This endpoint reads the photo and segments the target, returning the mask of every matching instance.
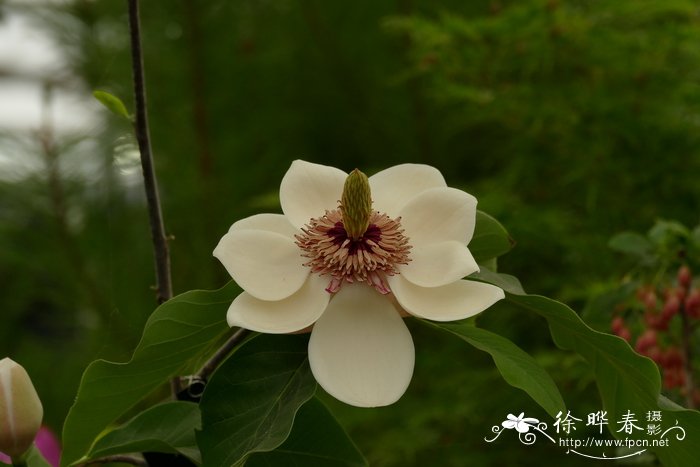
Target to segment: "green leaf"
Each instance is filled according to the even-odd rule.
[[[653,253],[653,244],[644,236],[635,232],[623,232],[614,236],[609,240],[608,245],[610,248],[621,253],[641,258],[645,258]]]
[[[221,466],[230,466],[240,462],[251,453],[273,450],[283,443],[291,431],[294,418],[298,408],[312,397],[316,389],[316,383],[311,373],[307,356],[308,335],[261,335],[241,347],[218,368],[207,385],[200,404],[202,415],[202,431],[197,433],[197,440],[201,450],[204,465]]]
[[[123,117],[130,120],[129,114],[123,102],[117,97],[105,91],[95,90],[92,95],[98,100],[109,110],[116,115]]]
[[[175,297],[157,308],[146,323],[143,336],[129,363],[115,363],[99,360],[90,364],[83,375],[75,402],[70,410],[64,425],[63,436],[64,448],[61,465],[68,465],[81,458],[88,452],[94,440],[101,432],[152,391],[172,377],[181,373],[186,366],[211,351],[212,342],[230,330],[225,320],[227,308],[240,289],[232,282],[218,291],[191,291]]]
[[[686,227],[677,221],[657,220],[654,226],[649,230],[648,237],[657,245],[661,246],[674,243],[680,239],[685,239],[691,234]]]
[[[483,266],[482,265],[479,272],[468,277],[495,285],[503,289],[504,291],[516,294],[525,294],[525,293],[519,280],[515,276],[494,272]]]
[[[643,418],[648,411],[661,410],[665,428],[672,426],[676,420],[686,433],[686,437],[681,442],[669,434],[670,443],[668,447],[648,448],[657,454],[664,465],[682,467],[695,464],[700,454],[700,412],[681,408],[674,409],[660,399],[660,377],[656,365],[649,359],[636,354],[625,340],[615,336],[595,331],[586,325],[575,312],[565,305],[549,298],[532,295],[521,295],[507,294],[507,300],[513,305],[536,313],[544,317],[548,322],[553,339],[560,348],[574,351],[584,358],[594,372],[605,410],[607,410],[609,420],[621,420],[623,414],[629,410]],[[621,436],[616,431],[617,427],[610,426],[612,435]]]
[[[293,466],[316,467],[357,467],[368,466],[367,462],[344,430],[321,401],[315,397],[301,407],[295,419],[293,428],[287,440],[275,450],[269,452],[252,454],[246,463],[245,467],[284,467]]]
[[[476,223],[473,237],[468,246],[470,251],[478,263],[506,254],[513,247],[514,243],[503,226],[495,219],[489,215],[481,211],[477,211],[476,216]]]
[[[139,414],[124,425],[108,433],[99,439],[90,451],[87,458],[92,459],[110,455],[140,452],[159,452],[180,454],[201,465],[201,458],[195,439],[195,429],[199,429],[201,424],[201,418],[198,405],[194,403],[178,401],[160,404],[152,407]]]
[[[43,456],[35,444],[33,444],[29,451],[25,455],[25,461],[27,467],[51,467],[51,465]]]
[[[565,403],[556,385],[549,374],[528,354],[509,340],[499,335],[477,327],[470,323],[442,323],[420,320],[419,321],[435,328],[441,329],[455,335],[480,350],[489,353],[492,357],[496,366],[506,382],[511,385],[524,391],[553,417],[560,411],[565,410]]]

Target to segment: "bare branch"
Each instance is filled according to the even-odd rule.
[[[135,104],[135,122],[134,126],[141,156],[141,160],[155,258],[157,287],[157,299],[160,304],[172,298],[172,290],[167,235],[166,237],[154,166],[147,117],[146,95],[142,51],[138,0],[128,0],[129,20]]]

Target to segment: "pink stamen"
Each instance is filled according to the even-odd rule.
[[[303,256],[310,260],[303,265],[310,267],[315,274],[332,276],[326,291],[333,293],[337,292],[344,282],[365,282],[384,295],[391,292],[386,280],[386,276],[397,274],[396,266],[410,262],[409,254],[411,247],[401,228],[400,218],[392,219],[387,215],[376,211],[371,214],[369,227],[359,239],[351,239],[345,230],[340,209],[335,209],[318,218],[313,219],[302,230],[302,234],[296,235],[296,243],[303,251]]]
[[[328,286],[325,290],[330,293],[336,293],[340,288],[342,284],[342,279],[340,278],[334,277],[330,282]]]

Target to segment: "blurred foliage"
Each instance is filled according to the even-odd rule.
[[[610,238],[609,247],[623,255],[622,262],[627,268],[620,280],[614,280],[591,297],[582,312],[582,316],[590,326],[605,332],[612,332],[627,340],[637,352],[650,358],[658,365],[662,375],[664,393],[668,398],[688,407],[697,408],[700,403],[700,390],[697,386],[700,365],[697,358],[700,341],[700,284],[696,274],[700,266],[700,225],[690,229],[677,221],[659,220],[644,234],[628,231],[622,232]]]
[[[174,236],[171,247],[175,291],[220,287],[229,277],[210,252],[234,220],[257,212],[278,210],[278,184],[293,159],[299,158],[369,173],[402,162],[424,162],[440,168],[449,183],[478,197],[481,209],[499,218],[519,245],[500,262],[500,268],[521,278],[526,290],[562,298],[577,307],[624,267],[606,247],[607,239],[618,231],[643,229],[660,217],[696,224],[699,185],[700,18],[696,2],[680,0],[575,0],[355,2],[182,0],[173,2],[142,2],[142,18],[151,130],[167,230]],[[47,423],[60,427],[86,363],[97,357],[126,360],[155,304],[152,254],[139,167],[128,122],[105,112],[90,134],[67,137],[48,133],[0,134],[0,148],[25,170],[0,176],[0,275],[5,323],[0,330],[0,355],[10,355],[28,369],[45,403]],[[462,465],[466,455],[477,465],[539,464],[545,453],[513,444],[488,445],[481,439],[506,415],[535,407],[531,401],[501,381],[487,357],[417,329],[418,366],[411,390],[395,407],[365,412],[332,405],[373,465]],[[30,15],[54,35],[69,56],[65,74],[79,78],[84,96],[101,89],[119,97],[133,113],[125,3],[75,0],[62,6],[5,2],[6,10]],[[496,307],[479,320],[541,358],[570,406],[593,411],[601,409],[587,370],[551,345],[544,321]]]

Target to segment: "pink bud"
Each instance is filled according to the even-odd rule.
[[[683,366],[684,359],[683,355],[680,350],[676,347],[669,347],[665,352],[663,356],[663,365],[665,369],[680,368]]]
[[[688,296],[685,302],[685,306],[686,312],[690,317],[695,318],[700,318],[700,291],[695,288]]]
[[[675,368],[664,371],[663,380],[663,384],[666,389],[672,389],[679,385],[677,374],[677,370]]]
[[[662,316],[666,321],[670,321],[670,320],[678,311],[680,307],[680,301],[677,296],[671,295],[667,300],[664,305],[662,312]]]
[[[27,373],[23,367],[8,358],[3,358],[0,362],[0,451],[12,457],[19,457],[28,450],[40,428],[43,416],[43,409],[35,389]]]
[[[653,290],[649,290],[644,294],[643,298],[643,302],[645,305],[648,311],[651,311],[656,309],[657,303],[657,298],[656,294]]]
[[[611,323],[611,330],[616,334],[625,327],[624,319],[620,316],[615,316],[617,317],[614,317]]]
[[[644,316],[646,324],[651,328],[658,330],[664,331],[668,329],[668,322],[659,314],[652,312],[647,311]]]
[[[660,350],[658,346],[652,346],[651,348],[647,349],[645,355],[649,357],[651,359],[658,364],[660,363],[662,356],[661,350]]]
[[[627,328],[623,328],[618,332],[616,334],[628,342],[630,342],[632,338],[631,331]]]
[[[644,354],[646,350],[652,347],[657,345],[657,336],[656,332],[652,329],[647,329],[637,340],[635,346],[635,351]]]

